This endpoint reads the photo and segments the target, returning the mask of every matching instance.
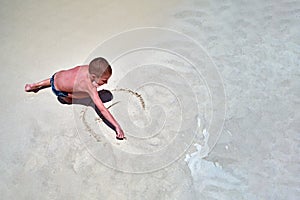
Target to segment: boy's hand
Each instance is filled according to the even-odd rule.
[[[116,132],[117,134],[116,139],[121,140],[126,139],[126,136],[125,138],[123,130],[119,127],[117,129],[116,127]]]

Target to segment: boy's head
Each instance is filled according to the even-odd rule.
[[[112,69],[107,60],[101,57],[99,57],[92,60],[89,65],[89,72],[92,82],[96,82],[96,84],[101,85],[107,83],[107,81],[110,77],[112,73]]]

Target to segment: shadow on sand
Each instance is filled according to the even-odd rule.
[[[57,97],[57,99],[61,104],[65,104],[69,105],[76,104],[80,105],[89,106],[93,108],[97,114],[103,121],[105,124],[113,130],[116,131],[114,126],[105,118],[97,107],[96,107],[91,98],[87,97],[89,98],[75,99],[73,99],[72,103],[69,103],[63,100],[63,98],[59,97]],[[108,90],[101,90],[97,92],[102,102],[105,103],[110,101],[114,98],[113,97],[112,93]]]

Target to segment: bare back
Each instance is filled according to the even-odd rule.
[[[84,65],[82,66],[78,66],[67,70],[63,70],[56,73],[55,76],[55,86],[58,90],[70,93],[70,94],[77,93],[87,93],[84,96],[88,96],[87,95],[88,88],[91,87],[91,82],[88,76],[88,65]]]

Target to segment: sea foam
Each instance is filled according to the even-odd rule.
[[[194,144],[197,150],[198,151],[186,155],[185,160],[187,163],[190,170],[193,181],[195,192],[199,197],[223,199],[231,199],[230,197],[243,194],[246,188],[242,181],[235,175],[223,169],[219,163],[206,160],[209,153],[209,148],[208,144],[209,134],[205,128],[202,132],[204,140],[203,145],[198,144]],[[218,192],[223,191],[220,193]]]

